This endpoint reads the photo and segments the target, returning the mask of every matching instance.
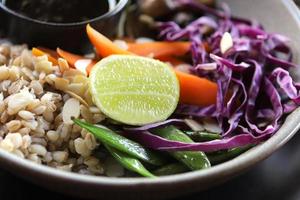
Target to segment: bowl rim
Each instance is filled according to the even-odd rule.
[[[36,19],[29,17],[13,10],[3,4],[1,0],[0,4],[0,8],[11,15],[30,22],[42,25],[54,26],[61,27],[67,27],[80,26],[95,22],[96,21],[102,20],[105,19],[112,17],[118,13],[125,8],[128,2],[128,0],[120,0],[116,3],[115,7],[102,15],[98,16],[94,18],[83,21],[77,22],[63,23],[49,22]]]
[[[63,171],[43,165],[37,164],[31,161],[25,159],[21,159],[17,156],[0,149],[0,164],[9,166],[12,164],[19,168],[30,171],[43,176],[54,179],[59,179],[67,182],[80,183],[99,186],[105,186],[110,187],[113,189],[129,188],[132,186],[154,184],[160,186],[167,184],[179,182],[184,183],[195,181],[201,179],[206,180],[209,178],[215,178],[223,174],[234,176],[236,172],[246,169],[260,161],[266,158],[292,138],[300,128],[300,107],[287,116],[284,122],[277,132],[270,138],[266,141],[252,148],[238,157],[207,169],[174,175],[160,177],[152,179],[150,178],[119,178],[96,176],[84,175],[76,173]],[[297,9],[296,5],[291,1],[285,1],[286,4],[296,17],[295,18],[300,26],[300,13]]]
[[[13,154],[0,149],[0,161],[6,161],[10,164],[17,164],[19,168],[23,168],[25,170],[29,170],[37,174],[66,181],[68,182],[89,184],[106,186],[119,189],[124,188],[130,188],[130,186],[141,185],[146,185],[150,184],[161,185],[178,182],[190,182],[195,180],[211,178],[220,176],[220,174],[229,174],[233,176],[236,175],[233,173],[245,169],[266,158],[292,138],[296,132],[300,129],[300,108],[298,108],[288,116],[279,130],[270,138],[266,141],[254,147],[237,157],[231,160],[203,170],[195,171],[179,174],[154,178],[136,177],[129,177],[122,178],[87,175],[84,175],[72,172],[68,172],[60,170],[43,165],[35,163],[26,159],[23,159]]]

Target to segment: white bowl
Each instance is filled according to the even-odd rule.
[[[45,166],[39,165],[34,163],[17,157],[9,153],[0,150],[0,165],[7,170],[39,185],[47,188],[53,190],[79,197],[101,199],[101,198],[118,199],[158,199],[169,198],[205,189],[212,186],[225,181],[239,174],[266,158],[287,142],[296,133],[300,126],[300,109],[297,109],[286,118],[285,122],[275,135],[267,141],[255,147],[234,159],[205,170],[192,172],[153,179],[145,178],[114,178],[90,176],[61,171]],[[227,0],[234,14],[239,16],[257,19],[265,26],[268,31],[276,32],[284,34],[292,39],[292,45],[295,56],[295,62],[299,63],[300,47],[300,14],[295,4],[290,0]],[[298,75],[295,70],[294,75]]]

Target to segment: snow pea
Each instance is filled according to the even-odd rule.
[[[212,133],[200,131],[185,131],[184,133],[190,137],[193,141],[198,142],[211,141],[209,140],[221,139],[221,135],[219,134]]]
[[[159,168],[154,171],[153,170],[153,174],[157,175],[158,176],[163,176],[182,173],[189,171],[189,169],[184,165],[180,163],[172,163],[167,165],[166,165]]]
[[[204,152],[198,151],[169,151],[169,154],[179,161],[186,165],[189,169],[193,170],[197,170],[201,169],[208,168],[211,166],[209,161],[207,157]],[[176,128],[177,127],[170,125],[172,126],[168,126],[154,130],[154,133],[160,136],[161,137],[171,140],[184,142],[188,143],[192,143],[195,142],[191,139],[181,131]]]
[[[246,145],[248,146],[239,147],[231,149],[224,151],[220,151],[211,153],[207,155],[208,157],[208,158],[213,165],[221,163],[229,160],[234,158],[248,150],[252,147],[254,146],[252,145]]]
[[[157,154],[153,152],[139,144],[120,135],[110,130],[105,127],[96,126],[82,121],[78,119],[73,119],[74,123],[85,129],[91,133],[99,140],[103,143],[124,153],[126,153],[136,158],[151,164],[154,165],[159,166],[164,164],[165,160]]]
[[[157,177],[147,170],[139,160],[125,153],[119,151],[107,145],[104,145],[106,148],[117,161],[125,168],[129,170],[137,173],[145,177],[153,177],[151,178]]]

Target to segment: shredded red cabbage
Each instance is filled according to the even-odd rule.
[[[165,125],[184,122],[180,119],[176,120],[172,119],[161,123],[149,125],[143,127],[130,129],[136,139],[144,145],[157,150],[190,150],[213,151],[232,148],[252,144],[256,144],[266,140],[276,132],[283,122],[284,116],[297,108],[300,103],[300,84],[293,81],[287,69],[297,66],[292,61],[292,52],[287,44],[289,40],[282,35],[266,32],[258,22],[230,16],[230,11],[226,5],[220,9],[214,9],[192,0],[176,0],[178,10],[186,8],[204,15],[184,27],[182,27],[174,22],[158,22],[157,26],[160,31],[159,37],[167,41],[190,41],[192,45],[190,50],[193,67],[190,72],[203,78],[203,76],[216,82],[218,86],[217,104],[206,107],[201,107],[193,105],[179,105],[175,114],[179,118],[191,117],[197,119],[208,117],[216,119],[222,130],[223,139],[191,144],[167,140],[151,133],[151,130]],[[229,32],[233,40],[233,46],[225,52],[220,51],[220,42],[225,32]],[[205,49],[205,45],[209,46],[209,52]]]
[[[216,140],[205,142],[191,143],[187,143],[169,140],[153,134],[148,131],[143,131],[134,135],[135,139],[143,143],[146,147],[158,150],[179,151],[187,150],[190,151],[200,151],[209,152],[233,148],[250,144],[257,144],[269,138],[271,133],[258,136],[254,136],[248,133],[244,133],[220,140]]]

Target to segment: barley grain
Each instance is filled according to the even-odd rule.
[[[64,151],[56,151],[52,153],[53,159],[54,160],[60,163],[64,162],[66,161],[68,157],[68,153]]]
[[[20,129],[22,125],[20,120],[12,120],[7,123],[6,124],[6,128],[7,128],[9,132],[15,132]]]
[[[35,119],[35,115],[34,114],[30,112],[25,110],[22,110],[18,112],[18,114],[22,119],[27,120],[34,120]]]
[[[29,147],[29,151],[32,153],[34,153],[41,156],[45,156],[47,152],[46,148],[43,146],[39,144],[33,144]]]

